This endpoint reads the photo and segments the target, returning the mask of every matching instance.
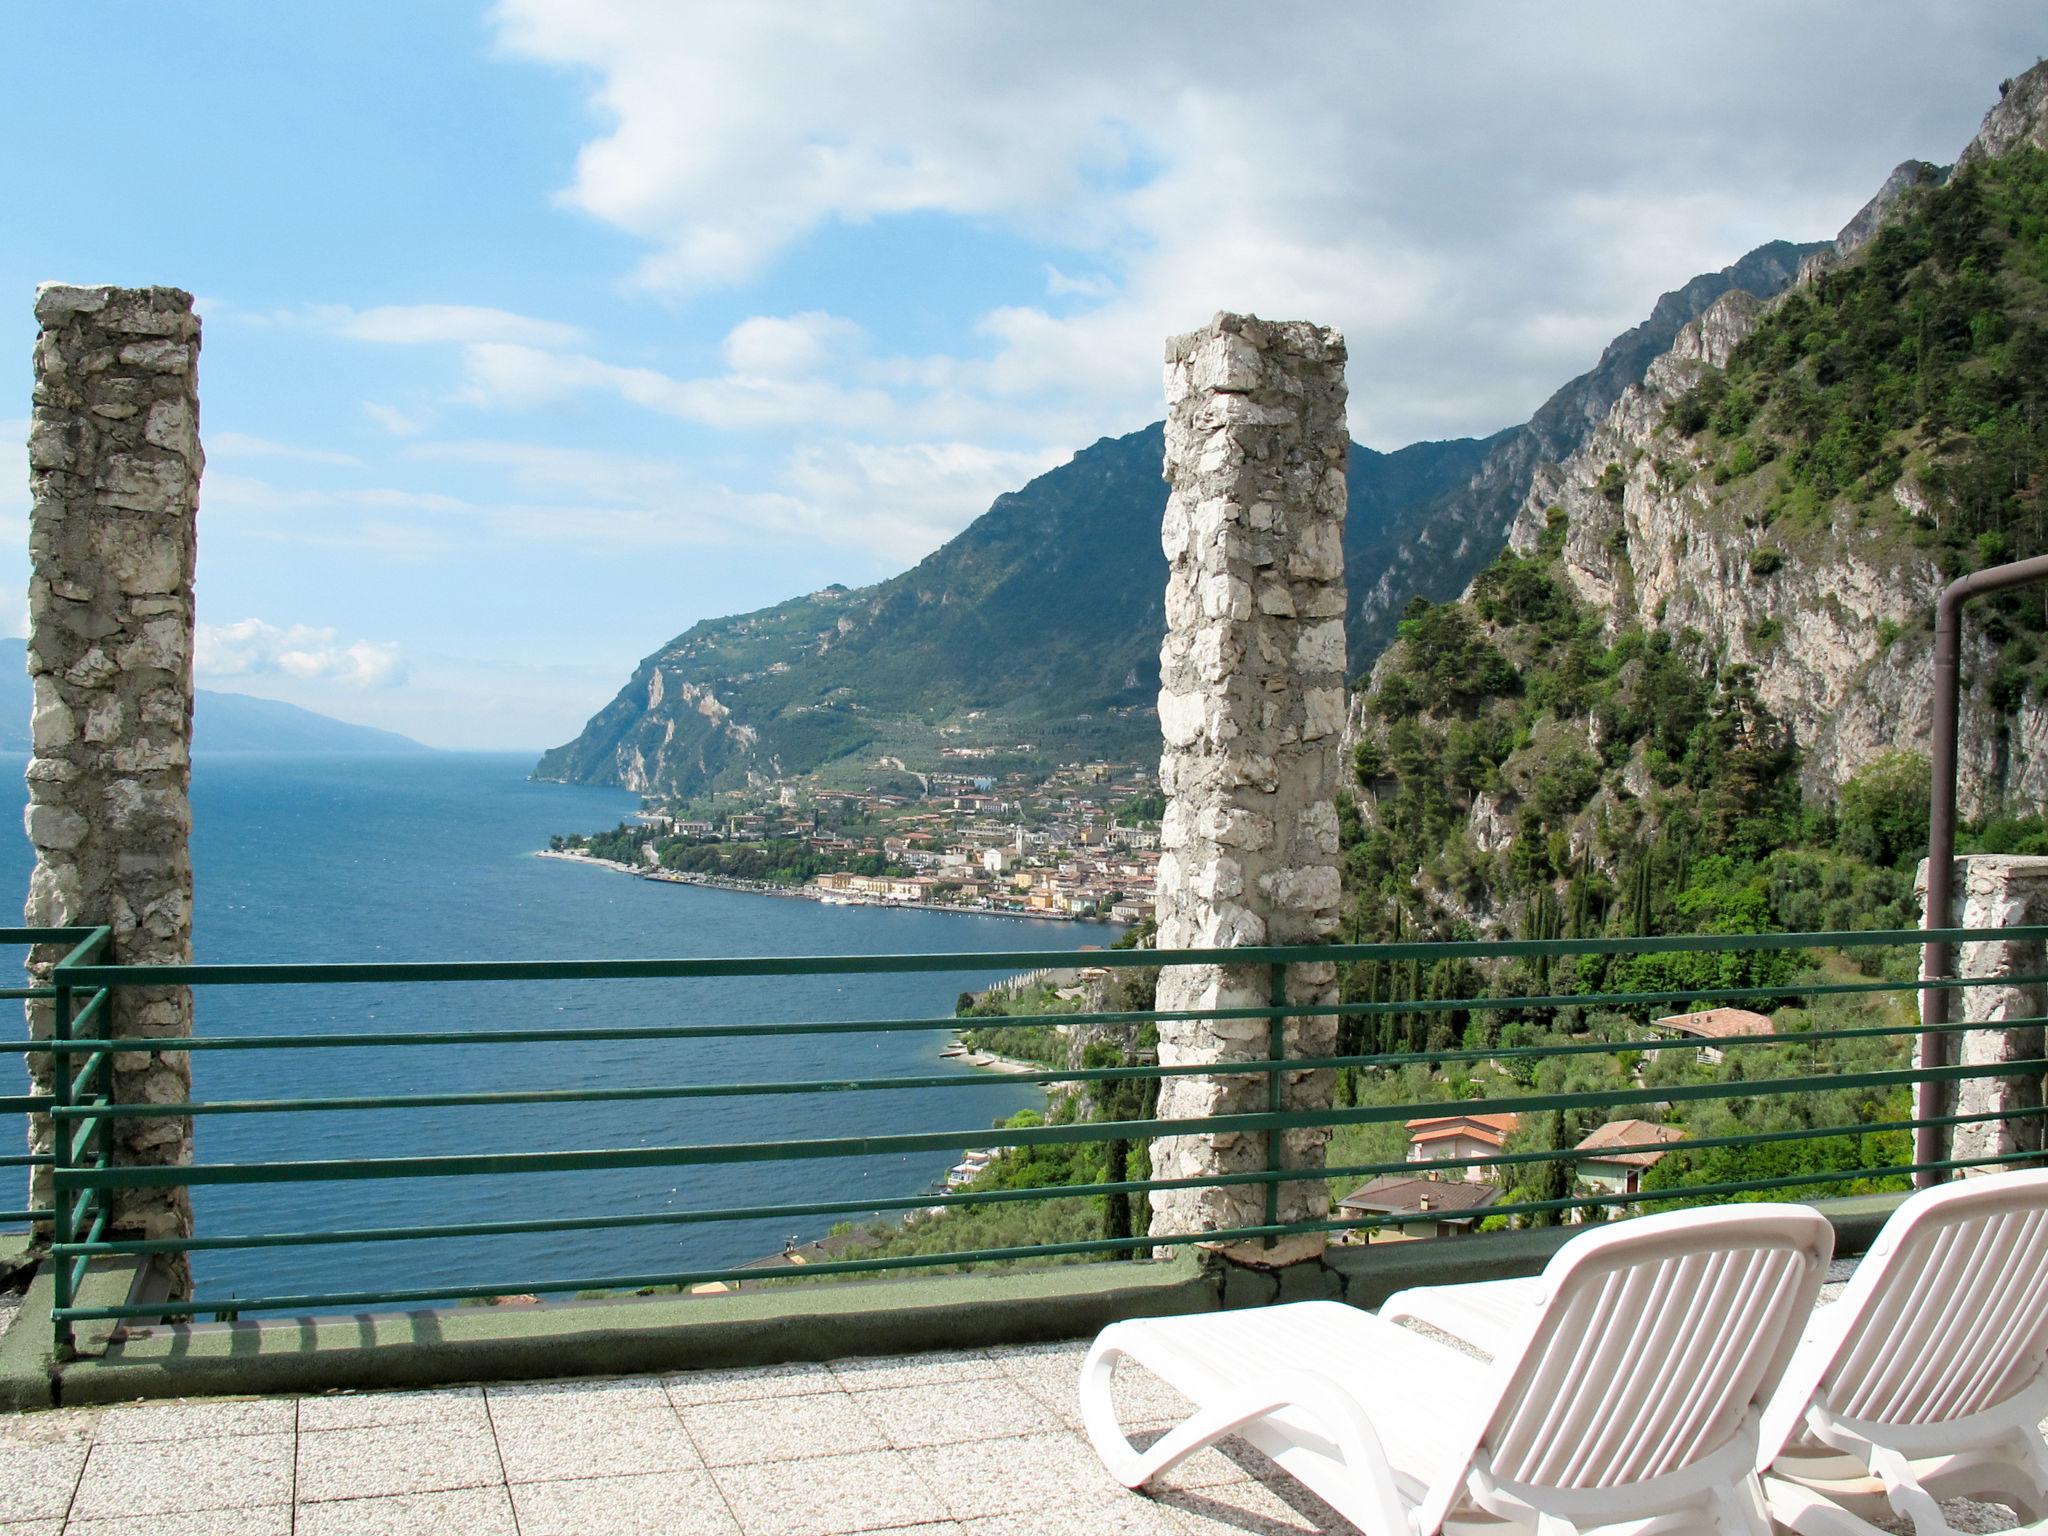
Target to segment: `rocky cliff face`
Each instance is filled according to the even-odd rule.
[[[1353,649],[1370,661],[1391,638],[1402,608],[1417,594],[1438,602],[1456,595],[1498,553],[1533,478],[1542,468],[1575,453],[1627,389],[1641,380],[1645,369],[1674,343],[1681,329],[1731,291],[1767,298],[1786,289],[1804,261],[1831,251],[1833,246],[1779,241],[1760,246],[1721,271],[1703,274],[1659,298],[1649,317],[1608,344],[1594,367],[1560,387],[1526,423],[1491,440],[1485,458],[1470,478],[1440,494],[1419,521],[1419,531],[1409,540],[1386,547],[1375,563],[1353,567],[1353,587],[1360,592],[1351,621]]]
[[[1927,751],[1932,687],[1932,605],[1945,581],[1932,555],[1843,510],[1827,529],[1788,537],[1742,484],[1713,484],[1709,454],[1666,423],[1668,409],[1709,367],[1720,368],[1768,310],[1748,293],[1728,292],[1711,304],[1613,405],[1576,454],[1537,471],[1509,536],[1510,548],[1533,553],[1555,507],[1567,517],[1562,569],[1579,597],[1607,615],[1610,635],[1636,623],[1755,670],[1758,695],[1799,741],[1804,790],[1826,796],[1878,756],[1894,750]],[[2008,715],[1994,709],[1987,684],[1996,658],[1979,625],[1966,632],[1959,794],[1964,815],[1978,816],[2002,805],[2036,812],[2048,806],[2048,718],[2026,703]],[[2015,80],[1957,163],[1963,167],[2025,145],[2048,146],[2048,65]],[[1923,188],[1941,184],[1943,175],[1923,162],[1907,162],[1800,277],[1803,285],[1851,258]],[[1892,493],[1906,510],[1924,510],[1909,480]]]

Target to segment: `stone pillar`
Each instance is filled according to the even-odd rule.
[[[37,855],[25,915],[29,925],[112,925],[111,956],[122,963],[189,963],[192,877],[188,846],[196,508],[202,468],[195,377],[201,330],[189,294],[174,289],[44,286],[37,291],[34,408],[29,443],[32,499],[28,658],[34,691],[27,831]],[[116,1100],[172,1102],[189,1097],[189,1057],[139,1048],[113,1056]],[[109,1026],[119,1036],[184,1035],[193,1021],[189,989],[118,989]],[[180,1164],[192,1158],[189,1118],[116,1121],[114,1159],[124,1164]],[[115,1226],[152,1237],[190,1233],[190,1208],[184,1189],[132,1191],[115,1207]],[[42,983],[61,951],[45,946],[30,956],[31,975]],[[29,1004],[31,1037],[49,1036],[49,1003]],[[38,1092],[51,1083],[51,1057],[30,1058]],[[47,1150],[51,1132],[47,1124],[32,1127],[32,1145]]]
[[[1954,860],[1953,890],[1956,925],[1965,929],[2048,925],[2048,858],[1974,854]],[[2039,1019],[2048,1014],[2048,988],[2037,982],[1967,987],[1953,991],[1949,1017],[1962,1023],[2001,1027],[2007,1019]],[[1948,1096],[1954,1113],[1968,1114],[2040,1108],[2044,1101],[2042,1078],[2029,1076],[1964,1078]],[[2045,1035],[2039,1023],[1965,1031],[1948,1057],[1962,1064],[1979,1065],[2041,1058]],[[2012,1121],[1987,1121],[1952,1128],[1950,1156],[1960,1159],[2042,1149],[2044,1128],[2039,1116]],[[1967,978],[2039,975],[2046,969],[2043,946],[2037,942],[1983,942],[1959,946],[1956,975]],[[1922,862],[1919,883],[1924,902],[1926,864]]]
[[[1156,897],[1160,948],[1313,944],[1335,933],[1340,895],[1336,798],[1346,703],[1345,593],[1341,533],[1346,510],[1345,343],[1335,331],[1304,322],[1273,323],[1227,314],[1166,346],[1165,476],[1171,488],[1161,539],[1170,564],[1161,670],[1162,787],[1167,797]],[[1182,1118],[1264,1111],[1269,1101],[1266,1076],[1227,1073],[1230,1062],[1268,1058],[1269,1023],[1262,1019],[1161,1022],[1161,1064],[1217,1063],[1218,1074],[1163,1079],[1158,1116]],[[1154,1191],[1153,1235],[1264,1224],[1264,1186]],[[1161,1010],[1261,1006],[1272,1000],[1267,967],[1168,967],[1156,994]],[[1152,1146],[1153,1176],[1168,1179],[1266,1167],[1267,1137],[1226,1134],[1163,1138]],[[1316,1256],[1325,1244],[1318,1234],[1267,1247],[1259,1242],[1209,1245],[1238,1261],[1273,1267]],[[1287,1055],[1328,1055],[1335,1047],[1337,1019],[1325,1014],[1286,1021]],[[1287,1001],[1306,1005],[1336,1001],[1334,965],[1306,962],[1289,968]],[[1281,1221],[1326,1217],[1327,1187],[1315,1176],[1281,1187]],[[1330,1107],[1332,1072],[1287,1073],[1283,1104],[1292,1110]],[[1287,1167],[1321,1170],[1328,1132],[1287,1132],[1276,1149]]]

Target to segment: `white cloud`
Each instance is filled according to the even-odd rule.
[[[426,422],[419,416],[407,413],[391,405],[374,401],[364,401],[362,407],[364,415],[390,435],[400,437],[418,436],[425,428]]]
[[[278,673],[301,681],[329,680],[360,689],[384,689],[404,683],[408,671],[398,644],[358,640],[343,644],[334,629],[297,625],[279,627],[253,617],[225,625],[199,625],[196,636],[196,669],[209,677],[236,677]]]
[[[783,378],[812,375],[859,339],[861,327],[849,320],[816,310],[786,317],[756,316],[741,322],[728,333],[722,351],[734,375]]]
[[[879,445],[842,440],[803,444],[793,453],[782,482],[803,507],[803,530],[808,537],[863,548],[903,564],[914,563],[965,526],[997,497],[1067,459],[1068,451],[1052,449],[1015,452],[996,451],[970,443],[948,442]]]
[[[202,484],[202,507],[208,512],[231,511],[271,514],[327,513],[369,510],[388,512],[465,512],[473,509],[470,501],[442,493],[384,486],[355,489],[331,489],[284,486],[256,477],[209,471]]]
[[[563,347],[577,345],[583,334],[577,326],[517,314],[496,308],[449,304],[377,306],[365,310],[333,305],[313,306],[297,314],[307,323],[351,340],[398,345],[419,345],[449,343],[507,343],[532,346]]]
[[[957,434],[994,400],[1030,412],[1034,438],[1063,409],[1113,430],[1157,415],[1159,340],[1226,307],[1337,324],[1351,340],[1354,427],[1377,446],[1517,421],[1666,290],[1769,239],[1829,236],[1904,156],[1951,157],[1993,97],[1997,78],[2035,54],[2039,20],[2015,10],[1824,0],[1794,8],[1753,0],[1704,9],[1672,0],[1478,12],[1462,7],[1299,5],[1259,15],[1257,51],[1286,71],[1217,69],[1217,51],[1249,26],[1242,8],[1215,0],[1160,7],[882,0],[831,14],[782,0],[709,10],[646,0],[500,0],[494,18],[505,51],[577,72],[602,126],[584,145],[563,201],[645,242],[633,282],[674,295],[748,281],[819,230],[914,214],[951,216],[1069,253],[1046,268],[1046,293],[1070,313],[991,308],[983,334],[993,355],[952,358],[944,411],[923,433]],[[815,408],[824,430],[843,430],[845,400],[783,393],[731,416],[764,421]],[[683,396],[693,420],[723,419]]]
[[[233,431],[209,432],[204,441],[209,458],[280,458],[306,463],[345,467],[360,467],[362,460],[345,452],[300,447]]]
[[[1047,293],[1052,296],[1079,296],[1097,299],[1107,299],[1115,293],[1116,285],[1110,278],[1099,273],[1072,275],[1049,263],[1045,267]]]
[[[792,426],[844,430],[886,428],[899,413],[897,401],[884,389],[843,383],[787,371],[734,372],[701,378],[677,378],[650,367],[617,365],[593,356],[504,343],[470,345],[462,351],[466,382],[457,399],[474,407],[534,409],[585,391],[607,392],[644,409],[729,432]],[[766,362],[786,371],[824,359],[824,341],[782,321],[771,328],[748,320],[728,338],[728,350],[757,368]]]

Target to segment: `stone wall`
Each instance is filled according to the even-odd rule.
[[[2035,981],[1965,987],[1951,993],[1950,1019],[1988,1027],[1966,1031],[1949,1050],[1948,1059],[1972,1066],[2041,1058],[2044,1028],[2037,1023],[2006,1026],[2006,1020],[2038,1020],[2048,1015],[2048,988]],[[1954,860],[1953,908],[1956,927],[1997,928],[2048,925],[2048,858],[1975,854]],[[1950,1096],[1953,1113],[1966,1114],[2038,1109],[2043,1105],[2043,1083],[2039,1076],[1963,1078]],[[1950,1154],[1958,1159],[2041,1149],[2044,1125],[2038,1116],[1953,1127]],[[1985,942],[1957,946],[1955,974],[1963,978],[2031,976],[2044,972],[2044,948],[2039,942]],[[1924,898],[1926,861],[1922,861],[1920,883]]]
[[[188,845],[195,523],[201,469],[196,378],[200,331],[190,295],[175,289],[45,286],[38,290],[33,413],[29,444],[32,497],[28,659],[34,690],[27,830],[37,856],[25,913],[29,925],[111,924],[111,957],[123,963],[189,962],[192,882]],[[190,1097],[188,1057],[139,1047],[113,1057],[114,1094],[122,1102],[172,1102]],[[120,1036],[187,1035],[193,1019],[189,990],[121,989],[113,999],[111,1030]],[[115,1160],[133,1164],[187,1163],[192,1153],[189,1118],[116,1121]],[[132,1192],[116,1209],[116,1227],[155,1236],[189,1233],[190,1209],[181,1190]],[[50,1005],[30,1004],[31,1036],[48,1038]],[[31,956],[31,974],[41,982],[61,952],[46,948]],[[30,1062],[38,1092],[50,1085],[51,1058]],[[49,1127],[32,1127],[32,1144],[48,1149]]]
[[[1332,329],[1227,314],[1166,346],[1165,476],[1172,489],[1161,532],[1169,567],[1159,709],[1164,745],[1160,782],[1167,797],[1157,894],[1160,948],[1314,943],[1334,933],[1339,903],[1337,793],[1346,709],[1345,593],[1341,532],[1346,506],[1345,342]],[[1153,1192],[1154,1236],[1262,1224],[1266,1213],[1261,1185]],[[1267,967],[1173,967],[1162,973],[1156,1002],[1162,1010],[1266,1005],[1271,985]],[[1267,1020],[1163,1021],[1159,1054],[1163,1064],[1266,1059]],[[1170,1179],[1262,1168],[1268,1152],[1263,1134],[1165,1138],[1153,1144],[1153,1176]],[[1163,1119],[1256,1112],[1268,1107],[1265,1076],[1223,1073],[1164,1079],[1157,1112]],[[1324,1246],[1320,1237],[1218,1246],[1230,1258],[1272,1266],[1312,1256]],[[1334,966],[1311,962],[1290,967],[1287,1000],[1307,1005],[1336,1001]],[[1285,1029],[1288,1055],[1328,1055],[1336,1043],[1335,1017],[1290,1018]],[[1327,1188],[1316,1178],[1282,1187],[1281,1220],[1315,1220],[1327,1215]],[[1332,1073],[1288,1073],[1285,1107],[1322,1110],[1331,1104]],[[1283,1166],[1321,1169],[1328,1132],[1319,1128],[1282,1137]]]

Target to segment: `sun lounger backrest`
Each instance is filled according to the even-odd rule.
[[[1838,1305],[1843,1310],[1841,1343],[1814,1383],[1830,1413],[1872,1425],[1926,1425],[1955,1421],[2003,1405],[2039,1382],[2048,1364],[2048,1170],[2030,1170],[1949,1184],[1915,1195],[1894,1214]]]
[[[1545,1269],[1545,1301],[1524,1344],[1496,1362],[1501,1394],[1475,1451],[1474,1466],[1499,1485],[1527,1490],[1592,1490],[1679,1476],[1748,1437],[1744,1426],[1780,1377],[1815,1299],[1832,1246],[1832,1229],[1816,1211],[1787,1205],[1756,1205],[1646,1217],[1574,1239]]]

